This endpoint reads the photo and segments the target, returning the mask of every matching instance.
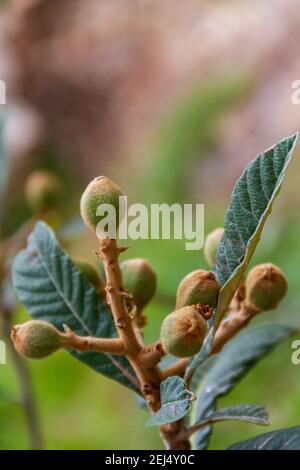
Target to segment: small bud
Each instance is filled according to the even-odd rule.
[[[79,258],[76,258],[72,260],[74,263],[82,273],[93,286],[98,289],[102,291],[104,290],[104,282],[100,273],[93,264],[90,263],[83,259]]]
[[[133,295],[133,301],[140,312],[147,304],[148,304],[155,294],[157,278],[155,272],[147,261],[143,259],[136,258],[125,261],[120,265],[123,279],[123,287]]]
[[[204,246],[204,256],[209,266],[212,267],[215,263],[217,250],[219,246],[222,237],[224,233],[224,228],[218,228],[213,231],[207,235]]]
[[[254,267],[249,273],[246,280],[246,300],[259,311],[265,311],[275,309],[286,294],[288,287],[287,279],[279,268],[269,262],[268,264],[261,264]]]
[[[39,170],[32,173],[28,178],[25,185],[25,196],[28,204],[34,213],[40,213],[56,208],[59,202],[61,196],[62,190],[61,182],[59,180],[56,176],[48,171],[44,170]]]
[[[203,305],[207,305],[212,308],[216,308],[218,295],[221,286],[214,273],[199,269],[188,274],[181,282],[177,290],[176,305],[176,309],[189,305],[199,304]]]
[[[119,201],[119,197],[124,196],[118,186],[104,176],[99,176],[90,182],[82,195],[80,205],[81,215],[84,222],[91,230],[96,231],[98,224],[104,216],[97,215],[97,208],[103,204],[110,204],[115,208],[116,214],[116,229],[120,222],[119,218],[120,214]]]
[[[48,356],[58,350],[62,345],[62,340],[59,331],[52,325],[44,321],[36,320],[32,320],[20,325],[15,326],[12,330],[11,336],[15,347],[18,352],[25,357],[33,359],[40,359]]]
[[[188,306],[172,312],[164,319],[161,330],[161,341],[166,352],[177,357],[190,357],[198,353],[200,350],[207,332],[207,324],[205,320],[195,307]]]

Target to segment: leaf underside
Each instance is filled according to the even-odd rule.
[[[38,222],[28,240],[27,248],[19,253],[13,262],[12,273],[13,281],[18,297],[33,318],[43,320],[51,323],[62,332],[64,323],[75,333],[80,336],[89,336],[110,338],[116,336],[116,331],[109,308],[103,301],[96,290],[73,263],[59,245],[52,230],[43,222]],[[96,371],[128,387],[137,391],[136,377],[126,358],[95,352],[85,352],[81,353],[70,351],[72,355]]]
[[[271,324],[257,327],[241,333],[227,344],[219,354],[212,358],[210,369],[206,373],[197,395],[195,422],[203,421],[210,413],[214,412],[218,398],[225,395],[230,392],[241,379],[256,365],[258,361],[266,356],[274,347],[297,331],[295,327],[277,324]],[[195,440],[197,449],[206,449],[209,443],[211,431],[211,425],[197,432]]]
[[[247,440],[235,444],[229,447],[228,450],[300,450],[300,426],[294,426],[296,427],[282,429],[275,431],[263,434]]]
[[[202,421],[195,423],[195,426],[204,426],[208,423],[217,422],[221,422],[231,420],[245,421],[251,423],[255,424],[266,425],[269,423],[268,414],[266,410],[263,406],[255,405],[243,404],[221,409],[211,413]]]
[[[220,321],[228,306],[258,243],[266,220],[271,211],[273,202],[279,192],[299,134],[296,134],[281,141],[271,148],[260,154],[249,164],[236,184],[232,194],[230,204],[225,217],[224,226],[224,233],[219,246],[216,257],[216,263],[213,269],[222,285],[218,301],[216,323]]]
[[[191,359],[184,378],[189,380],[209,355],[213,342],[214,331],[221,320],[237,288],[259,240],[265,222],[271,210],[272,204],[279,191],[297,139],[297,134],[280,142],[272,148],[259,155],[256,159],[249,164],[235,186],[232,195],[230,204],[225,219],[223,236],[217,253],[216,264],[213,268],[222,285],[216,310],[210,321],[208,333],[200,352]]]
[[[178,376],[171,376],[161,383],[161,407],[146,423],[147,426],[156,426],[171,423],[184,417],[189,411],[191,407],[191,402],[194,398],[194,395],[187,390],[185,380]]]

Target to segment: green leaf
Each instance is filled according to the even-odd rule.
[[[161,393],[161,407],[146,423],[147,426],[158,426],[174,422],[184,417],[189,411],[191,407],[191,403],[195,398],[194,394],[193,394],[187,390],[185,381],[180,376],[174,376],[168,378],[161,383],[160,391]]]
[[[224,408],[211,413],[203,420],[194,424],[189,430],[191,434],[209,425],[220,422],[231,420],[243,421],[259,425],[269,425],[269,419],[267,411],[264,406],[244,404],[242,405],[237,405],[230,407]]]
[[[296,426],[291,428],[282,429],[263,434],[253,438],[235,444],[229,447],[228,450],[300,450],[300,426]]]
[[[225,217],[224,228],[224,234],[218,248],[214,270],[222,286],[218,300],[216,324],[220,321],[228,306],[238,286],[259,241],[266,220],[271,211],[273,202],[279,192],[299,134],[296,134],[279,142],[273,147],[258,155],[256,159],[249,164],[240,178],[235,185],[228,210]]]
[[[215,356],[211,367],[207,372],[201,385],[198,393],[195,417],[195,423],[202,420],[215,410],[217,399],[231,391],[234,387],[253,367],[258,361],[264,357],[278,344],[287,338],[292,334],[298,331],[295,327],[277,324],[257,326],[256,327],[240,334],[232,340],[223,348],[222,352]],[[207,447],[209,440],[211,429],[207,427],[196,434],[196,441],[197,449],[203,449]]]
[[[86,279],[59,245],[52,230],[44,222],[38,222],[29,238],[27,248],[19,253],[14,261],[12,269],[13,282],[19,298],[34,319],[39,319],[51,322],[58,330],[63,330],[63,324],[68,325],[79,336],[112,337],[116,334],[115,327],[108,306],[104,303],[99,294]],[[123,357],[93,352],[79,353],[71,350],[72,355],[96,371],[121,383],[137,391],[136,384],[136,377],[127,360]]]

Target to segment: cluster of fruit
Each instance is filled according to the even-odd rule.
[[[166,316],[162,324],[160,338],[165,352],[177,357],[190,357],[199,352],[207,332],[207,321],[211,316],[216,306],[221,285],[213,272],[199,269],[188,274],[181,282],[177,290],[175,311]],[[262,264],[253,268],[249,273],[245,281],[245,301],[256,313],[274,309],[286,294],[287,288],[286,278],[279,268],[271,264]],[[40,321],[31,321],[13,328],[12,337],[16,348],[22,355],[32,358],[42,358],[65,346],[64,335],[48,323]],[[145,259],[130,259],[120,265],[124,289],[131,293],[136,315],[137,325],[141,328],[145,322],[143,311],[153,297],[156,289],[156,273]],[[118,213],[119,207],[119,197],[122,193],[119,187],[105,177],[100,177],[93,180],[88,186],[83,194],[81,201],[81,215],[87,226],[95,231],[100,218],[97,214],[97,207],[102,204],[112,204]],[[40,211],[56,200],[59,190],[57,182],[44,174],[38,174],[29,181],[27,188],[27,197],[32,206]],[[83,260],[75,260],[75,263],[89,281],[105,299],[105,283],[97,268]],[[223,229],[218,228],[207,237],[204,250],[206,259],[211,268],[214,265],[217,249],[223,234]]]

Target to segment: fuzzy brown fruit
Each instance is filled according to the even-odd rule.
[[[142,310],[151,300],[155,294],[157,281],[156,273],[145,259],[137,258],[133,259],[130,259],[122,263],[120,267],[121,269],[123,280],[123,285],[125,289],[131,293],[133,297],[133,301],[139,310]]]
[[[249,303],[259,311],[265,311],[275,309],[287,293],[288,287],[287,279],[279,268],[273,264],[268,263],[255,266],[249,273],[246,280],[246,298]]]
[[[82,218],[85,223],[91,230],[96,231],[98,223],[106,216],[97,215],[97,211],[100,205],[109,204],[114,207],[116,216],[115,227],[117,230],[120,220],[120,210],[119,197],[123,196],[123,195],[119,187],[105,176],[99,176],[90,182],[81,197],[80,208]]]
[[[20,325],[13,327],[11,336],[15,347],[18,352],[25,357],[33,359],[41,359],[46,357],[58,350],[62,345],[61,335],[55,327],[49,323],[38,320],[32,320]]]
[[[207,332],[207,324],[205,320],[195,307],[191,306],[186,306],[170,314],[164,319],[161,330],[161,339],[164,350],[169,354],[178,357],[190,357],[198,353],[200,350]]]
[[[212,308],[216,307],[218,295],[221,286],[214,273],[199,269],[188,274],[181,282],[177,290],[176,303],[176,309],[178,309],[188,305],[192,305],[196,304],[207,305]]]
[[[25,197],[28,204],[34,213],[41,213],[56,208],[61,198],[62,188],[60,180],[55,175],[48,171],[44,170],[38,170],[29,175],[25,185]]]
[[[209,266],[212,267],[215,263],[217,250],[219,246],[222,237],[224,233],[224,228],[218,228],[213,231],[207,235],[204,246],[204,256]]]

